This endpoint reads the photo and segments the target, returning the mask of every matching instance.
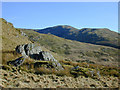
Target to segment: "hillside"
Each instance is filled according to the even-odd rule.
[[[13,24],[6,21],[6,20],[2,18],[0,19],[2,22],[2,62],[1,60],[2,64],[7,64],[8,61],[11,61],[16,59],[20,57],[21,56],[23,55],[18,53],[16,51],[16,47],[20,45],[22,45],[20,46],[32,43],[28,38],[28,37],[25,33],[18,29],[14,28]],[[41,47],[39,43],[34,43],[36,47],[37,46],[40,46],[42,50],[45,51],[51,52],[43,46],[42,45]],[[58,55],[53,53],[52,52],[53,56],[58,57],[58,56]],[[29,58],[27,59],[33,61],[33,59]],[[60,59],[61,58],[62,60],[62,56],[59,56]]]
[[[2,64],[0,64],[0,72],[1,70],[0,77],[0,86],[6,88],[117,88],[119,87],[118,82],[120,78],[120,69],[117,64],[118,56],[117,58],[118,53],[118,49],[113,48],[99,45],[96,45],[69,40],[62,38],[49,34],[41,34],[30,29],[29,30],[23,29],[18,29],[14,28],[13,24],[8,22],[4,19],[0,19],[0,22],[2,22],[2,57],[1,62],[2,60]],[[62,69],[55,69],[57,68],[53,65],[56,65],[56,61],[58,65],[62,67]]]
[[[98,45],[91,44],[79,42],[78,41],[74,41],[62,38],[49,34],[41,34],[36,32],[32,30],[27,30],[23,29],[25,30],[21,30],[28,35],[29,39],[30,40],[34,42],[40,43],[40,45],[45,47],[51,51],[58,54],[59,56],[63,56],[64,58],[65,59],[69,61],[85,62],[90,63],[95,63],[105,65],[114,65],[118,66],[118,49],[117,49],[110,47]],[[57,56],[56,58],[58,58]]]
[[[23,35],[21,31],[20,33],[20,30],[14,28],[13,24],[6,21],[6,20],[2,18],[1,17],[0,22],[2,22],[2,63],[6,63],[7,61],[16,59],[17,57],[22,56],[17,54],[13,51],[15,51],[15,47],[18,45],[23,44],[31,43],[30,39],[29,41],[28,38]]]
[[[119,48],[118,41],[118,33],[112,31],[106,28],[97,28],[99,29],[95,28],[87,28],[79,29],[66,25],[58,25],[60,26],[49,27],[44,29],[36,30],[34,30],[40,33],[49,34],[47,33],[51,34],[67,39],[74,40],[82,42],[95,44],[108,46],[112,47]]]

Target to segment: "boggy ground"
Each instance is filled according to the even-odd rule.
[[[104,77],[102,76],[96,79],[93,79],[89,77],[80,76],[76,78],[67,76],[58,76],[53,74],[45,75],[41,75],[39,74],[37,75],[33,73],[28,73],[24,71],[21,70],[12,72],[12,71],[5,70],[1,69],[0,77],[3,77],[0,80],[1,84],[0,86],[7,88],[117,88],[118,86],[118,81],[119,81],[117,77],[109,76],[104,76]]]

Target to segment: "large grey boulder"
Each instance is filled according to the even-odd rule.
[[[27,56],[25,55],[29,56],[35,54],[39,54],[42,50],[40,46],[37,46],[32,43],[28,44],[26,44],[20,45],[16,47],[16,52],[17,52],[23,55],[23,56]]]
[[[42,51],[41,47],[40,46],[36,46],[36,45],[32,43],[30,44],[26,44],[17,46],[16,48],[16,52],[20,53],[21,54],[25,57],[29,57],[34,59],[37,60],[50,61],[51,61],[53,66],[57,69],[59,70],[63,70],[63,69],[62,65],[58,62],[59,61],[55,59],[50,53],[46,51]]]

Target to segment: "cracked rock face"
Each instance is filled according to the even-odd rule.
[[[57,69],[59,70],[63,70],[63,68],[61,64],[48,52],[46,51],[42,51],[41,47],[39,46],[35,46],[35,44],[23,44],[25,45],[20,45],[16,47],[16,52],[21,54],[25,57],[29,57],[34,59],[37,60],[50,61],[51,61],[53,66]]]
[[[25,55],[29,56],[35,54],[40,54],[38,53],[42,51],[42,49],[38,46],[33,45],[35,44],[29,43],[31,44],[26,44],[17,46],[16,48],[16,52],[22,54],[23,56],[27,56]]]
[[[52,61],[52,65],[58,69],[63,69],[61,65],[50,53],[46,51],[42,51],[41,54],[43,58],[43,60],[48,61]]]
[[[46,51],[42,51],[41,53],[42,55],[44,60],[47,61],[56,61],[54,57],[48,52]]]

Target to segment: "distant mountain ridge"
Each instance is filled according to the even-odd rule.
[[[68,25],[58,25],[60,26],[49,27],[44,29],[36,30],[35,31],[40,33],[47,34],[51,34],[67,39],[74,40],[87,43],[95,44],[99,45],[103,45],[112,47],[116,48],[120,48],[119,44],[118,46],[119,39],[118,41],[118,37],[120,34],[117,33],[106,28],[86,28],[78,29]]]

